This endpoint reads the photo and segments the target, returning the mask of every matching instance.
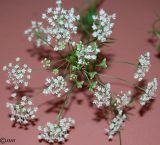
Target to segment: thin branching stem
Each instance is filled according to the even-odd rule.
[[[64,110],[67,106],[69,102],[70,97],[70,93],[71,94],[73,90],[75,85],[73,85],[69,91],[67,93],[63,104],[56,118],[57,122],[59,122],[61,120],[63,112],[64,112]]]
[[[119,133],[119,139],[120,145],[122,145],[122,143],[121,132],[119,131],[118,135]]]
[[[128,64],[133,66],[137,66],[138,65],[132,62],[126,61],[112,61],[112,63],[119,63]]]
[[[119,80],[124,82],[129,85],[134,86],[142,91],[146,92],[145,91],[145,89],[137,85],[136,85],[129,81],[125,79],[112,75],[106,74],[108,75],[100,74],[99,72],[100,77],[101,76],[107,77]]]

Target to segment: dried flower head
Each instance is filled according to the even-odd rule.
[[[102,9],[99,11],[99,15],[95,16],[93,16],[93,22],[94,20],[92,27],[93,31],[92,36],[98,39],[99,41],[104,42],[105,42],[108,37],[112,34],[112,29],[114,25],[115,24],[111,22],[113,18],[114,20],[116,17],[116,15],[115,14],[109,15]]]
[[[32,101],[31,98],[29,98],[25,96],[24,95],[21,99],[21,101],[19,103],[15,104],[8,103],[6,104],[7,108],[9,108],[11,111],[11,116],[10,120],[21,124],[28,124],[29,121],[35,119],[36,116],[35,115],[36,111],[37,113],[38,108],[36,107],[28,107],[32,105]]]
[[[6,83],[9,84],[13,85],[15,89],[17,89],[21,86],[20,85],[28,86],[28,81],[31,77],[30,74],[32,71],[32,69],[27,66],[29,65],[25,64],[21,65],[20,62],[21,59],[18,56],[16,59],[16,64],[10,63],[6,66],[3,66],[3,71],[7,71],[8,73],[8,80],[6,80]]]
[[[38,135],[38,139],[43,140],[44,140],[50,143],[59,142],[64,142],[68,137],[70,128],[74,126],[75,122],[72,118],[64,118],[60,120],[58,124],[53,124],[49,122],[47,123],[45,127],[43,127],[39,126],[38,129],[38,130],[42,131],[42,133]]]
[[[153,98],[154,95],[156,90],[157,90],[158,83],[156,78],[155,78],[150,82],[149,82],[146,89],[145,88],[145,92],[140,98],[140,104],[143,106],[144,105]]]

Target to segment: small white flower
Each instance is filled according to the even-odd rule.
[[[140,100],[140,104],[143,106],[144,105],[151,100],[154,95],[156,90],[157,90],[158,83],[156,78],[155,78],[150,82],[149,82],[146,89],[145,88],[145,93],[141,96]]]
[[[93,22],[94,20],[92,27],[93,31],[92,36],[98,39],[99,41],[104,42],[105,42],[108,37],[112,34],[112,30],[114,23],[111,22],[112,19],[115,19],[116,15],[115,14],[109,15],[102,9],[99,11],[99,15],[97,16],[93,16]]]
[[[126,117],[126,116],[123,112],[122,110],[118,110],[118,115],[114,118],[112,120],[110,124],[109,123],[109,128],[104,130],[106,131],[106,132],[110,140],[111,139],[112,139],[115,134],[120,130],[122,126],[124,121],[125,121]]]
[[[97,56],[97,55],[100,51],[101,50],[97,47],[96,43],[95,43],[91,45],[89,45],[85,47],[82,43],[81,41],[79,44],[77,44],[76,54],[78,58],[78,63],[83,65],[87,65],[89,62],[89,60],[96,60]]]
[[[149,70],[150,64],[150,54],[151,53],[147,52],[145,54],[140,56],[138,60],[137,69],[137,70],[134,75],[134,78],[138,80],[139,81],[141,81],[145,76],[146,72],[150,71]]]
[[[18,93],[13,93],[12,92],[11,97],[16,98],[17,94]]]
[[[103,86],[101,85],[97,86],[97,91],[94,92],[94,94],[96,97],[96,99],[92,102],[99,108],[103,106],[107,106],[106,107],[110,105],[111,93],[111,85],[108,83]]]
[[[24,34],[28,35],[28,41],[36,41],[37,48],[38,47],[42,46],[41,45],[49,43],[50,45],[50,41],[46,41],[49,40],[46,38],[51,37],[47,35],[47,33],[46,29],[42,26],[42,22],[40,22],[32,21],[31,24],[32,25],[31,28],[28,29],[24,31]]]
[[[32,71],[33,70],[26,65],[27,64],[21,65],[20,62],[20,58],[16,58],[16,63],[15,65],[11,63],[10,63],[6,66],[3,67],[3,71],[7,71],[8,73],[8,80],[6,80],[6,83],[9,84],[13,85],[15,89],[17,89],[21,86],[19,85],[28,86],[28,79],[30,79],[30,74]]]
[[[28,124],[29,121],[35,118],[35,113],[37,112],[38,108],[36,107],[32,107],[32,108],[28,106],[32,105],[32,100],[29,98],[25,96],[22,97],[20,102],[16,104],[6,103],[6,107],[10,109],[11,111],[11,116],[10,120],[13,121],[14,121],[21,124]]]
[[[117,108],[121,108],[128,105],[130,103],[130,99],[127,97],[131,95],[131,91],[126,92],[128,93],[123,93],[121,90],[120,94],[118,94],[115,100],[116,100],[115,104],[116,102],[115,106],[116,104]]]
[[[38,135],[38,139],[43,140],[44,140],[50,143],[59,142],[63,142],[67,139],[69,134],[68,134],[72,126],[73,127],[75,123],[75,121],[71,118],[64,118],[60,120],[58,124],[53,124],[49,122],[47,123],[45,127],[40,126],[39,125],[37,129],[43,132]]]
[[[44,58],[41,62],[44,68],[46,68],[46,69],[51,67],[51,60],[46,58]]]
[[[58,96],[56,97],[61,97],[62,93],[62,91],[64,92],[68,92],[67,84],[62,76],[57,76],[56,78],[52,77],[53,78],[46,78],[46,82],[45,85],[47,86],[43,91],[44,94],[46,95],[50,94],[54,94]]]
[[[21,60],[20,57],[17,57],[16,60],[16,62],[19,62]]]

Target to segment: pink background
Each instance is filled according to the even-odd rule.
[[[107,48],[104,48],[108,54],[114,54],[113,59],[116,60],[120,60],[124,59],[134,62],[139,55],[147,51],[151,51],[152,62],[152,66],[146,78],[150,81],[153,77],[157,77],[159,82],[160,66],[160,60],[156,57],[157,51],[146,41],[150,36],[148,33],[151,27],[152,22],[155,20],[155,13],[160,13],[160,0],[119,0],[115,1],[111,0],[106,0],[102,7],[110,13],[117,12],[117,17],[114,29],[113,36],[116,40],[114,44]],[[20,56],[31,68],[40,68],[41,66],[36,56],[32,58],[26,50],[32,47],[23,34],[23,31],[30,26],[30,20],[41,20],[41,13],[49,7],[54,6],[54,0],[0,0],[0,67],[14,60],[15,57]],[[69,145],[119,145],[119,140],[117,135],[112,142],[109,142],[107,137],[104,133],[104,129],[107,125],[106,121],[102,119],[100,122],[95,121],[95,108],[90,107],[87,97],[88,96],[82,93],[76,93],[76,99],[74,99],[66,115],[75,118],[76,122],[76,127],[71,132],[68,141],[64,144]],[[142,116],[139,115],[140,105],[136,105],[134,109],[130,111],[129,117],[122,132],[122,141],[123,145],[160,145],[160,139],[159,131],[160,127],[160,101],[159,96],[160,90],[157,91],[157,96],[149,111]],[[16,143],[7,143],[5,144],[28,145],[37,145],[39,144],[44,145],[47,143],[38,143],[37,136],[38,132],[35,126],[30,125],[27,130],[21,129],[17,126],[13,127],[8,117],[9,111],[5,106],[6,102],[9,101],[10,91],[6,89],[5,81],[7,76],[5,73],[0,73],[0,137],[11,138],[16,138]],[[40,106],[37,115],[38,119],[37,125],[43,125],[48,121],[54,122],[56,116],[53,104],[46,103]],[[131,81],[134,81],[133,78],[134,69],[126,65],[113,63],[111,68],[107,72],[110,74],[118,75]],[[49,74],[46,72],[34,71],[29,85],[34,88],[38,87],[42,87],[45,78]],[[46,96],[40,95],[33,99],[34,104],[39,105],[49,100],[54,100],[55,96]],[[64,5],[66,8],[77,7],[84,4],[82,0],[64,0]],[[119,92],[121,90],[127,90],[131,88],[115,80],[111,83],[115,92]]]

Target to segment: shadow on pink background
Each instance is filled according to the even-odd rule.
[[[112,37],[116,39],[115,43],[104,49],[107,54],[113,54],[113,60],[121,60],[123,59],[131,61],[136,61],[136,58],[141,54],[147,51],[151,51],[152,62],[152,66],[146,78],[147,80],[151,80],[153,77],[157,77],[159,82],[160,66],[160,60],[156,58],[157,51],[146,41],[150,37],[148,31],[150,30],[152,22],[155,20],[155,13],[160,13],[160,0],[117,0],[119,1],[106,0],[102,7],[110,13],[116,13],[117,17]],[[0,0],[0,67],[14,60],[15,57],[19,56],[23,58],[24,62],[28,64],[32,68],[39,68],[42,66],[35,55],[33,58],[27,50],[32,47],[23,34],[23,31],[30,26],[30,20],[41,20],[41,13],[49,7],[54,6],[54,0]],[[27,130],[20,129],[19,126],[13,127],[8,117],[9,111],[5,106],[6,102],[9,101],[10,91],[6,89],[5,81],[7,77],[5,73],[0,73],[0,137],[11,138],[16,138],[16,143],[7,143],[5,144],[26,145],[47,145],[43,142],[39,143],[37,136],[39,132],[37,130],[37,125],[43,125],[48,121],[53,122],[55,121],[56,111],[54,107],[54,96],[44,96],[41,94],[33,99],[33,104],[40,106],[37,114],[38,120],[35,125],[30,125]],[[64,144],[69,145],[119,145],[119,139],[117,135],[111,142],[108,141],[108,137],[104,134],[104,130],[107,126],[107,122],[103,119],[99,121],[96,120],[96,108],[91,107],[87,98],[89,96],[84,92],[80,93],[76,93],[75,98],[72,102],[70,109],[66,112],[66,116],[72,116],[76,121],[75,129],[70,132],[69,140]],[[160,145],[160,137],[159,133],[160,127],[160,101],[159,96],[160,90],[158,90],[156,98],[151,107],[142,117],[139,113],[140,107],[138,103],[133,110],[131,110],[128,118],[122,131],[122,141],[123,145]],[[118,75],[131,81],[135,81],[133,79],[134,68],[130,68],[129,66],[121,64],[112,64],[112,67],[106,72],[110,74]],[[42,87],[44,82],[45,77],[49,75],[47,72],[35,71],[32,74],[32,78],[30,82],[30,87],[32,88]],[[85,0],[64,0],[64,5],[66,8],[83,6]],[[115,92],[119,92],[121,90],[125,90],[132,89],[129,87],[115,80],[111,83]]]

